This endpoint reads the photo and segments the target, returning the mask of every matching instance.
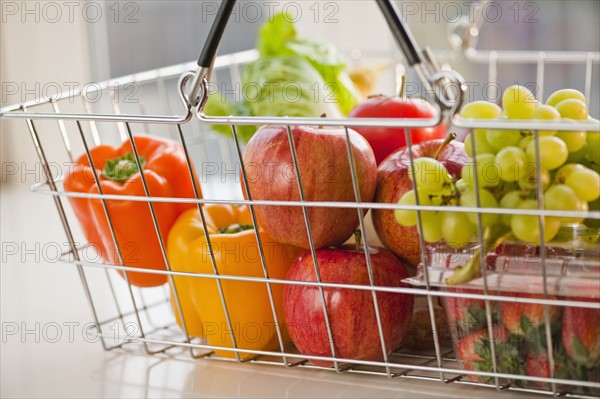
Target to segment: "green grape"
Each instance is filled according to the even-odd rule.
[[[418,220],[417,217],[417,211],[413,210],[395,209],[394,214],[396,221],[401,225],[405,227],[411,227],[416,225]],[[410,190],[403,195],[399,200],[398,204],[403,205],[416,205],[416,196],[414,190]],[[419,192],[419,205],[429,206],[433,205],[428,195]]]
[[[554,182],[558,184],[565,184],[568,177],[574,172],[580,170],[586,170],[585,166],[575,163],[567,163],[558,169],[554,177]]]
[[[544,136],[539,138],[540,162],[542,169],[552,170],[557,168],[564,164],[568,157],[568,150],[566,144],[558,138],[553,136]],[[531,162],[536,162],[536,146],[535,139],[527,145],[526,151],[528,158]]]
[[[562,211],[587,211],[588,207],[587,203],[579,198],[575,192],[569,186],[560,184],[550,187],[544,194],[544,209]],[[560,223],[579,223],[583,221],[583,218],[560,217]]]
[[[452,182],[452,178],[443,164],[433,158],[425,157],[415,158],[408,171],[409,179],[415,183],[417,191],[430,193],[442,191],[444,185],[448,185]],[[413,169],[416,180],[416,182],[413,181]]]
[[[577,152],[583,148],[586,144],[586,131],[562,131],[555,136],[562,140],[566,145],[569,153]]]
[[[587,156],[589,160],[597,165],[600,165],[600,132],[596,132],[588,131],[587,135],[588,155]]]
[[[483,208],[498,208],[498,203],[492,193],[484,189],[479,189],[480,207]],[[460,206],[477,208],[477,193],[473,188],[463,193],[460,198]],[[492,214],[482,213],[481,216],[483,228],[491,226],[497,222],[499,218],[499,214]],[[467,217],[471,223],[476,225],[478,222],[478,218],[476,213],[467,213]]]
[[[559,138],[564,141],[566,145],[569,152],[575,152],[579,151],[582,147],[586,145],[586,139],[587,135],[585,131],[560,131],[555,135]],[[576,123],[572,119],[564,118],[562,122],[571,123]]]
[[[580,92],[576,90],[572,89],[563,89],[557,91],[550,95],[546,102],[547,105],[555,107],[559,103],[567,99],[577,99],[585,103],[586,101],[585,96]]]
[[[520,191],[511,191],[504,195],[501,199],[499,203],[499,207],[506,209],[517,209],[518,207],[524,200]],[[513,215],[509,214],[505,214],[501,216],[501,220],[506,226],[510,227],[512,218]]]
[[[477,182],[480,187],[494,187],[498,185],[500,181],[500,176],[501,174],[496,163],[496,157],[491,154],[484,154],[476,156],[475,160],[464,163],[461,174],[462,179],[470,186],[475,186],[476,182],[475,177],[475,170],[477,173]]]
[[[600,175],[592,170],[585,168],[587,169],[573,171],[566,179],[566,185],[572,189],[580,199],[587,202],[591,202],[600,197]]]
[[[575,120],[587,120],[589,115],[586,104],[582,101],[577,99],[566,99],[557,104],[556,107],[557,110],[563,118],[567,118]]]
[[[539,105],[533,112],[531,118],[536,120],[540,120],[540,122],[551,122],[555,121],[557,122],[561,120],[561,116],[559,112],[553,107],[549,105]],[[538,132],[540,136],[549,136],[554,135],[558,132],[551,130],[547,131],[543,130]]]
[[[466,214],[458,212],[444,212],[443,215],[441,225],[442,237],[450,247],[457,249],[464,247],[471,242],[473,236],[476,232],[476,226],[470,222]]]
[[[441,225],[444,212],[431,211],[429,212],[422,212],[422,230],[420,230],[422,237],[426,242],[433,243],[440,241],[442,238],[442,229]]]
[[[516,214],[512,216],[511,223],[511,232],[520,240],[527,243],[538,245],[541,243],[540,225],[540,217],[536,215],[524,215]],[[556,218],[546,217],[542,217],[544,229],[544,242],[548,242],[556,236],[560,227],[560,223]],[[536,200],[525,200],[518,207],[518,209],[523,209],[538,210],[538,204]]]
[[[538,177],[537,176],[537,169],[534,163],[528,162],[525,167],[523,176],[518,182],[519,187],[523,190],[531,191],[532,190],[537,190]],[[542,190],[546,190],[549,186],[551,181],[550,174],[547,170],[543,169],[540,172],[541,182],[542,186]]]
[[[469,188],[468,183],[463,179],[459,179],[455,184],[456,189],[461,193],[465,191]]]
[[[493,119],[499,117],[502,112],[501,108],[496,104],[485,101],[475,101],[466,105],[461,109],[460,116],[466,119]],[[473,132],[476,144],[476,154],[491,153],[496,153],[485,139],[486,133],[486,129],[474,129]],[[470,134],[465,140],[465,149],[468,155],[472,157],[473,155]]]
[[[583,223],[587,226],[594,228],[600,228],[600,219],[586,218]],[[599,198],[594,201],[588,203],[589,210],[592,211],[596,212],[600,211],[600,198]]]
[[[573,152],[569,152],[569,154],[566,163],[579,163],[583,161],[588,154],[588,147],[587,143],[585,143],[580,150]]]
[[[503,181],[512,182],[519,181],[525,174],[525,168],[528,161],[526,153],[518,147],[505,147],[496,155],[496,162],[501,172],[501,177]]]
[[[488,130],[486,133],[486,138],[488,143],[496,150],[500,150],[505,147],[517,145],[517,144],[522,138],[521,132],[518,130]]]
[[[475,101],[466,105],[461,109],[460,116],[466,119],[492,119],[496,118],[501,115],[502,111],[500,107],[496,104],[485,101]]]
[[[474,136],[475,142],[475,151],[476,155],[487,154],[495,154],[496,150],[487,142],[486,135],[486,130],[482,129],[475,129],[473,133],[466,136],[464,142],[466,152],[472,159],[473,155],[472,142]]]
[[[518,147],[524,151],[526,151],[526,149],[529,143],[533,141],[534,137],[532,136],[534,135],[528,134],[519,141],[518,146]]]
[[[530,119],[534,111],[538,104],[538,102],[533,95],[530,90],[525,87],[517,85],[515,85],[506,89],[504,93],[503,92],[502,102],[506,115],[511,119]]]

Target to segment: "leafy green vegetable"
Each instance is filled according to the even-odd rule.
[[[257,116],[261,115],[276,116],[304,117],[309,116],[316,117],[324,113],[331,117],[340,117],[339,112],[335,105],[332,94],[325,88],[325,84],[322,78],[309,62],[299,56],[287,56],[283,57],[270,57],[262,58],[246,66],[243,71],[244,93],[251,114]]]
[[[299,56],[307,60],[319,73],[325,82],[327,90],[331,91],[342,114],[347,115],[350,111],[360,100],[360,94],[346,71],[346,64],[333,45],[322,41],[315,41],[297,37],[296,32],[290,18],[282,13],[275,16],[261,28],[257,45],[261,57],[278,56]]]
[[[324,42],[307,40],[298,37],[291,18],[283,13],[278,13],[261,27],[257,44],[260,56],[258,60],[245,66],[242,74],[243,102],[234,105],[227,101],[218,93],[211,94],[204,109],[205,114],[211,116],[231,116],[229,115],[292,117],[316,117],[324,113],[333,118],[339,118],[347,114],[358,102],[360,98],[359,92],[346,72],[346,64],[333,45]],[[257,126],[237,126],[238,134],[242,140],[247,142],[257,130]],[[227,125],[213,125],[215,132],[232,137],[231,127]]]
[[[224,98],[220,92],[210,94],[204,108],[204,113],[208,116],[232,116],[249,115],[249,111],[246,104],[241,103],[237,106],[235,106]],[[236,125],[236,131],[242,142],[247,143],[259,127],[255,126]],[[216,132],[226,136],[233,137],[232,129],[230,125],[211,125],[211,128]]]
[[[261,26],[259,33],[259,39],[257,44],[257,48],[261,57],[265,57],[279,55],[281,54],[281,50],[284,46],[285,41],[289,39],[295,38],[297,34],[295,29],[293,23],[289,22],[289,17],[283,13],[279,13],[274,15],[272,19]]]

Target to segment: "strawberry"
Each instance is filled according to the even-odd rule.
[[[526,375],[536,377],[551,378],[549,361],[547,353],[535,354],[531,353],[527,353],[525,357],[524,366],[524,370]],[[544,387],[548,384],[541,382],[530,382],[536,386]],[[557,371],[557,367],[555,365],[555,372]]]
[[[458,358],[463,364],[464,370],[471,370],[493,372],[493,367],[491,347],[488,332],[488,328],[482,328],[464,337],[458,341],[456,353]],[[509,339],[509,331],[498,325],[494,325],[493,332],[498,372],[513,374],[522,374],[522,370],[517,349]],[[474,376],[472,375],[468,378],[485,383],[492,383],[493,377],[486,376]]]
[[[503,325],[513,334],[520,336],[526,339],[528,344],[541,346],[545,346],[545,330],[544,305],[528,303],[506,302],[502,302],[501,306],[502,320]],[[557,306],[549,306],[549,316],[552,332],[557,329],[560,317],[561,308]],[[530,294],[522,293],[520,294],[511,294],[514,296],[524,298],[543,298],[542,294]],[[549,299],[557,299],[553,296],[548,296]]]
[[[572,364],[562,351],[554,351],[554,378],[563,379],[571,379],[581,381],[586,381],[588,377],[586,371],[583,367]],[[530,351],[525,354],[523,369],[526,375],[530,376],[546,378],[551,378],[550,367],[550,362],[546,351]],[[550,389],[551,385],[549,383],[528,381],[524,383],[519,383],[517,385],[538,387]]]
[[[485,309],[485,304],[484,300],[453,297],[446,297],[446,311],[448,315],[449,323],[454,333],[459,337],[480,329],[487,325]],[[448,291],[458,293],[482,294],[482,291],[465,289],[448,289]]]
[[[573,307],[566,307],[564,311],[562,326],[562,343],[568,355],[575,363],[591,368],[596,367],[600,367],[600,310],[587,308]],[[589,298],[574,298],[574,300],[585,301],[595,301]]]
[[[536,377],[551,378],[550,367],[550,363],[547,352],[527,352],[524,361],[524,371],[526,375]],[[554,353],[554,378],[565,379],[569,379],[576,376],[581,371],[569,364],[569,361],[564,354],[555,352]],[[542,382],[533,382],[531,381],[526,383],[535,386],[549,388],[550,384]]]

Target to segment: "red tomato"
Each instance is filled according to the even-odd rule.
[[[435,108],[425,100],[418,98],[408,98],[377,96],[373,96],[363,101],[354,107],[349,114],[349,117],[362,118],[430,118],[435,116]],[[356,131],[366,138],[373,150],[378,164],[382,162],[389,154],[406,145],[404,128],[366,127],[353,127]],[[445,125],[441,124],[433,127],[410,129],[412,144],[446,137]]]

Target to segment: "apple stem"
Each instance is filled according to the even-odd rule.
[[[406,78],[406,70],[404,65],[403,64],[399,64],[396,68],[396,75],[400,74],[401,76],[399,91],[398,95],[400,99],[404,99],[405,98]]]
[[[355,248],[356,252],[358,252],[360,251],[362,238],[361,232],[358,228],[354,233],[355,243]]]
[[[435,153],[433,158],[437,160],[442,153],[445,149],[450,143],[451,142],[457,138],[457,137],[456,133],[452,132],[445,138],[445,139],[441,144]]]
[[[322,118],[327,118],[327,113],[323,113],[319,116]],[[323,129],[323,125],[321,125],[317,128],[322,129]]]

